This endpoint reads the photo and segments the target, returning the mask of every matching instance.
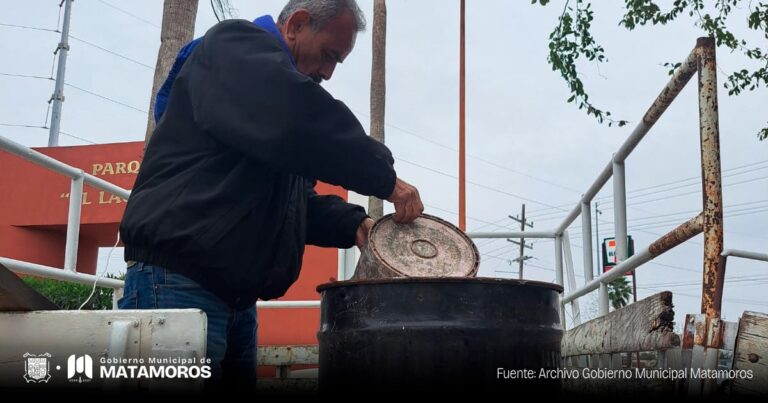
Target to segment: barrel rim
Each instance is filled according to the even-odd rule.
[[[521,285],[532,286],[549,289],[562,293],[564,290],[562,286],[553,283],[531,280],[512,279],[488,277],[399,277],[395,278],[372,279],[362,280],[351,280],[337,281],[321,284],[316,287],[317,292],[321,292],[328,289],[348,286],[367,285],[399,284],[406,283],[458,283],[506,285]]]
[[[474,276],[478,272],[480,264],[481,256],[477,247],[473,240],[463,231],[451,223],[436,216],[422,213],[420,217],[435,221],[449,228],[460,237],[464,239],[466,243],[470,246],[474,255],[474,263],[472,269],[463,276]],[[406,276],[406,274],[397,269],[382,257],[381,253],[374,242],[370,242],[367,246],[374,255],[380,264],[390,270],[402,276]],[[390,220],[394,220],[394,213],[385,215],[375,222],[369,231],[369,237],[372,237],[375,232],[380,228],[382,223]]]

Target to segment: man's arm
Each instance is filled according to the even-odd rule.
[[[358,231],[365,220],[369,219],[362,207],[345,202],[342,198],[334,195],[318,195],[314,189],[315,181],[307,181],[306,191],[308,204],[307,215],[307,231],[306,244],[324,247],[348,248],[356,245],[361,246],[358,241]]]
[[[287,55],[271,35],[243,20],[219,23],[208,32],[183,67],[172,91],[190,100],[196,125],[220,142],[272,168],[342,186],[360,193],[386,199],[392,195],[396,179],[391,152],[382,144],[368,137],[357,119],[343,103],[335,99],[320,86],[293,68]]]

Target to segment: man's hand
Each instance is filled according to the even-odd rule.
[[[413,186],[397,177],[393,192],[387,200],[393,203],[396,211],[393,218],[395,222],[402,223],[408,223],[413,221],[423,212],[424,208],[418,190]]]
[[[370,217],[366,217],[361,223],[357,230],[356,235],[355,242],[358,248],[361,250],[364,248],[367,243],[370,230],[374,223],[374,221]]]

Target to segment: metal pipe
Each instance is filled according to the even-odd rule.
[[[83,173],[82,169],[68,165],[39,152],[4,137],[0,135],[0,148],[10,152],[33,163],[70,177],[75,178],[83,176],[86,184],[90,185],[125,199],[129,197],[130,191],[124,189],[104,180],[89,174]]]
[[[67,57],[69,49],[69,43],[68,43],[71,14],[72,0],[64,0],[64,18],[63,22],[60,42],[57,48],[59,55],[54,92],[51,98],[53,103],[52,108],[51,121],[48,144],[49,147],[58,146],[60,129],[61,113],[64,99],[64,91],[65,77]]]
[[[86,173],[84,176],[85,183],[94,187],[98,189],[102,190],[126,200],[130,197],[131,191],[120,187],[104,180],[94,176]]]
[[[569,290],[575,290],[577,286],[575,276],[572,252],[568,231],[565,231],[562,236],[564,260]],[[571,303],[572,318],[575,326],[581,325],[579,300],[573,300]]]
[[[112,302],[112,309],[117,311],[118,307],[118,302],[124,295],[124,288],[120,287],[119,288],[115,288],[113,289]]]
[[[704,237],[703,284],[701,310],[709,318],[720,318],[725,267],[719,268],[719,260],[723,250],[723,215],[718,112],[715,43],[714,38],[698,38],[695,50],[698,56],[699,108],[703,198],[703,229]]]
[[[82,199],[84,178],[83,177],[84,174],[81,170],[81,176],[71,179],[71,185],[66,236],[64,265],[64,269],[73,272],[77,272],[77,260],[79,239]]]
[[[86,173],[81,169],[64,163],[0,135],[0,148],[31,162],[67,176],[74,178],[83,177],[86,184],[115,195],[127,200],[130,195],[130,191],[117,186],[102,179]]]
[[[754,252],[734,249],[726,249],[722,252],[721,256],[725,257],[730,256],[738,257],[755,260],[764,261],[768,262],[768,254]]]
[[[599,285],[599,304],[598,306],[599,310],[598,314],[601,316],[607,315],[609,311],[609,296],[607,284],[600,282]]]
[[[257,308],[271,308],[275,309],[296,308],[316,308],[320,307],[320,300],[307,300],[305,301],[258,301],[256,304]]]
[[[557,236],[554,241],[555,257],[555,271],[556,277],[555,281],[557,285],[564,286],[563,277],[563,259],[562,240],[562,236]],[[564,304],[561,301],[560,310],[560,315],[561,325],[564,331],[566,329],[565,312]]]
[[[601,286],[602,283],[607,284],[647,262],[671,249],[685,241],[702,232],[702,215],[699,214],[658,239],[646,248],[633,256],[620,263],[612,269],[589,282],[584,286],[564,296],[561,303],[566,304],[575,299],[585,295]]]
[[[603,170],[582,198],[580,202],[591,202],[594,197],[605,184],[612,175],[612,161],[623,162],[639,143],[684,87],[696,71],[696,49],[693,50],[682,64],[675,72],[672,77],[647,111],[640,122],[614,155],[613,159]],[[580,212],[580,206],[576,205],[555,232],[560,235],[578,216]]]
[[[15,273],[24,274],[41,277],[82,284],[91,285],[97,280],[97,276],[82,273],[72,272],[53,267],[36,264],[3,257],[0,257],[0,264],[8,268]],[[257,307],[262,308],[316,308],[320,306],[320,300],[298,300],[296,301],[257,301]],[[97,286],[107,288],[120,289],[124,288],[124,281],[103,277],[98,278]]]
[[[500,238],[555,238],[556,236],[555,231],[513,231],[511,232],[475,232],[467,233],[468,237],[477,239],[484,238],[493,239]]]
[[[676,70],[669,81],[654,101],[643,117],[642,122],[649,127],[653,126],[690,80],[697,70],[697,54],[695,47]],[[616,156],[620,161],[624,161],[634,148],[637,142],[633,143],[628,141],[617,151]]]
[[[97,279],[95,275],[73,272],[53,267],[36,264],[3,257],[0,257],[0,264],[8,268],[15,273],[25,274],[45,278],[53,279],[81,284],[91,285],[92,286]],[[110,288],[123,288],[125,283],[121,280],[112,279],[105,277],[100,277],[98,281],[97,285],[101,287]]]
[[[612,163],[608,163],[598,177],[583,196],[580,201],[569,213],[560,225],[555,231],[559,235],[572,224],[581,212],[581,203],[585,202],[589,203],[597,194],[610,178],[612,174]]]
[[[563,280],[563,259],[562,240],[562,236],[555,237],[555,246],[554,244],[555,252],[556,279],[556,284],[562,286],[564,285]]]
[[[627,226],[626,203],[625,168],[624,163],[614,160],[613,163],[613,193],[615,230],[616,252],[617,264],[626,260],[628,251],[627,242]]]
[[[581,207],[582,227],[583,263],[584,275],[587,282],[593,280],[593,264],[592,260],[593,258],[592,253],[591,240],[592,236],[591,229],[591,210],[589,202],[582,202]]]

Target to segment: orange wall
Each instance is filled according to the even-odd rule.
[[[0,150],[0,192],[3,196],[0,212],[0,256],[56,267],[63,265],[70,183],[69,178]],[[143,142],[132,142],[68,147],[40,148],[36,150],[127,189],[133,186],[142,156]],[[110,247],[114,244],[119,223],[125,208],[125,202],[86,185],[82,209],[80,246],[78,253],[78,272],[95,273],[98,247]],[[259,345],[317,344],[316,334],[319,326],[319,309],[258,309],[258,328]],[[338,253],[335,249],[307,247],[301,275],[282,300],[316,300],[320,298],[315,290],[315,286],[336,278]],[[347,193],[343,188],[320,183],[316,190],[321,194],[336,194],[346,199]]]

